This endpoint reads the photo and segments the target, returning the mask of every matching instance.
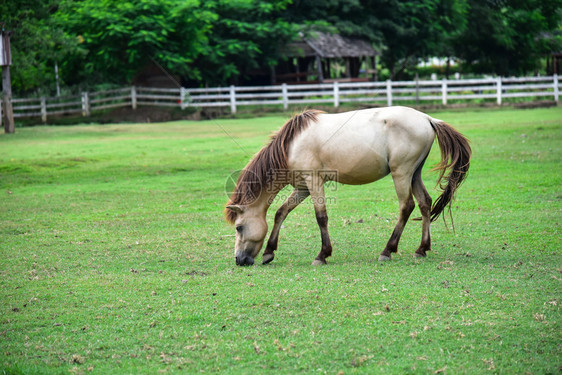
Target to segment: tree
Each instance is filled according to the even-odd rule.
[[[280,57],[280,48],[297,35],[296,28],[281,17],[281,13],[291,1],[288,0],[219,0],[202,2],[203,8],[218,15],[213,23],[206,48],[196,61],[196,65],[200,67],[202,72],[202,81],[211,85],[220,85],[228,83],[236,83],[252,70],[259,69],[268,69],[276,64]]]
[[[14,63],[11,70],[12,80],[12,86],[15,93],[21,93],[33,91],[42,88],[45,92],[55,87],[55,73],[54,68],[55,62],[61,62],[70,55],[78,55],[82,52],[75,38],[67,33],[53,22],[52,16],[58,9],[59,0],[22,0],[17,2],[13,1],[4,1],[0,3],[0,13],[6,29],[12,31],[11,42],[12,59]]]
[[[562,1],[558,0],[529,0],[525,1],[509,0],[469,0],[470,10],[468,14],[468,28],[455,40],[453,45],[457,55],[465,61],[466,68],[477,72],[488,73],[493,72],[503,76],[524,74],[529,72],[539,70],[540,58],[561,46],[552,45],[545,34],[560,27],[560,12]]]
[[[171,0],[140,0],[133,2],[126,2],[119,0],[86,0],[80,1],[64,0],[56,16],[57,23],[70,33],[76,35],[82,46],[87,52],[85,56],[77,56],[66,63],[67,72],[73,72],[74,79],[67,78],[67,82],[77,84],[83,81],[102,83],[109,82],[122,84],[128,82],[151,61],[155,61],[174,73],[194,79],[201,79],[201,70],[192,65],[207,45],[207,36],[216,17],[214,13],[200,7],[199,1],[193,0],[179,1]]]
[[[200,2],[196,0],[142,0],[131,2],[116,0],[86,0],[80,1],[64,0],[56,16],[59,25],[79,38],[81,45],[87,52],[86,58],[79,56],[66,62],[67,71],[75,72],[73,83],[84,81],[127,83],[150,61],[154,61],[167,70],[193,84],[205,83],[218,85],[235,80],[250,69],[263,65],[275,64],[279,44],[287,41],[292,31],[289,24],[275,15],[287,5],[289,0],[239,0],[231,1],[221,0]]]
[[[457,32],[465,27],[464,15],[466,7],[466,0],[436,0],[416,1],[381,0],[370,2],[370,8],[377,15],[378,21],[376,25],[383,35],[384,49],[381,61],[389,70],[392,79],[400,76],[410,63],[414,65],[422,58],[441,55],[446,52],[447,41]]]
[[[284,18],[291,23],[296,24],[305,29],[317,29],[335,32],[347,36],[361,37],[370,41],[375,44],[379,44],[383,42],[382,34],[380,30],[380,15],[377,8],[380,0],[371,1],[367,0],[296,0],[284,11]]]
[[[244,82],[245,77],[258,70],[265,72],[280,62],[282,47],[297,36],[299,30],[325,30],[368,40],[382,53],[381,62],[388,70],[392,79],[408,78],[408,69],[415,66],[419,59],[432,56],[455,57],[465,60],[465,69],[480,73],[523,74],[538,69],[540,59],[553,50],[560,50],[560,25],[562,0],[409,0],[135,0],[21,0],[0,2],[0,10],[7,29],[13,30],[12,47],[14,62],[12,69],[14,93],[20,94],[40,89],[47,92],[54,87],[54,64],[58,63],[63,81],[70,86],[88,86],[107,83],[127,84],[152,61],[174,75],[181,76],[185,85],[222,85]]]

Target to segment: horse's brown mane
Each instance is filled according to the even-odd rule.
[[[317,121],[317,116],[323,111],[315,110],[308,110],[300,114],[294,116],[282,126],[280,130],[271,136],[271,141],[256,154],[242,172],[238,179],[233,193],[227,205],[242,205],[250,203],[260,196],[263,189],[273,185],[275,174],[279,172],[288,170],[288,151],[291,144],[295,137],[312,122]],[[224,212],[226,219],[229,223],[234,223],[236,219],[237,213],[230,209],[226,208]]]

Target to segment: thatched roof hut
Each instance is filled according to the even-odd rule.
[[[361,66],[365,64],[370,65],[370,69],[364,69],[366,75],[372,74],[376,80],[376,69],[375,60],[378,53],[369,42],[356,38],[345,37],[340,35],[321,32],[313,32],[306,36],[301,33],[299,39],[287,45],[282,53],[288,58],[287,63],[279,65],[274,79],[278,82],[289,82],[293,83],[306,81],[310,82],[309,76],[315,75],[318,82],[344,78],[338,76],[338,72],[332,71],[338,66],[345,66],[344,80],[367,80],[368,78],[359,78]],[[309,69],[315,64],[315,69]]]

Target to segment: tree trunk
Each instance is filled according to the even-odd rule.
[[[2,76],[3,98],[3,109],[4,123],[5,133],[15,133],[15,128],[13,112],[12,103],[12,97],[11,84],[10,69],[9,65],[5,65],[7,66],[2,66]]]

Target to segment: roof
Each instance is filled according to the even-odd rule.
[[[375,56],[379,54],[374,49],[370,43],[362,39],[346,37],[336,34],[331,34],[320,32],[314,32],[306,36],[300,34],[301,40],[294,42],[288,44],[285,49],[285,54],[290,57],[299,57],[318,56],[322,58],[360,57],[371,56]]]

